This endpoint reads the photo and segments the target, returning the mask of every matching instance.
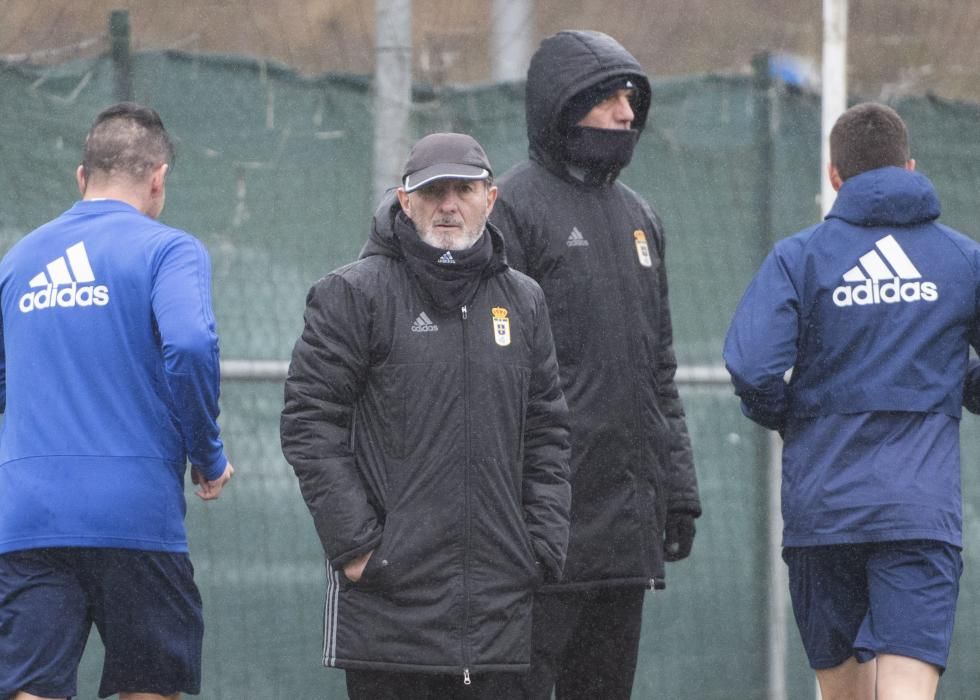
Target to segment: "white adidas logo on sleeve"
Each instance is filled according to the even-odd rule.
[[[833,294],[834,304],[839,307],[848,307],[854,305],[888,304],[919,301],[934,302],[939,297],[937,285],[933,282],[920,282],[922,275],[892,235],[888,235],[876,242],[875,248],[859,258],[859,263],[843,274],[843,281],[851,284],[835,287]]]
[[[69,308],[75,307],[104,306],[109,303],[109,291],[107,286],[86,284],[96,281],[83,241],[66,248],[65,255],[59,257],[47,264],[45,270],[34,276],[29,282],[29,286],[36,291],[28,291],[19,299],[19,310],[24,313],[56,307]]]

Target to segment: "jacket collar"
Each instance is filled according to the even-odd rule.
[[[401,208],[393,189],[383,197],[372,219],[371,232],[358,257],[362,259],[373,255],[380,255],[402,260],[406,257],[400,242],[394,233],[395,219]],[[493,253],[488,269],[488,274],[495,274],[508,269],[503,236],[498,228],[488,221],[486,225],[486,232],[491,239]]]
[[[932,184],[923,174],[902,168],[891,166],[865,172],[850,178],[843,183],[833,206],[826,218],[837,218],[859,226],[878,226],[885,225],[908,226],[937,219],[940,214],[940,202]]]

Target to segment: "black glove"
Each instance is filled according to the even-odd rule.
[[[684,559],[690,555],[696,531],[693,514],[681,511],[667,512],[664,537],[664,558],[668,563]]]

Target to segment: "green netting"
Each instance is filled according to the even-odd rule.
[[[210,247],[214,266],[214,296],[224,359],[286,359],[299,331],[306,290],[322,274],[354,258],[365,239],[373,206],[371,187],[373,101],[367,79],[339,76],[305,79],[284,68],[247,60],[166,52],[134,56],[134,97],[159,109],[178,144],[178,159],[169,184],[164,221],[195,233]],[[655,205],[666,223],[677,353],[682,366],[718,364],[729,315],[771,242],[815,221],[819,213],[819,100],[812,95],[756,84],[751,76],[700,76],[657,81],[649,126],[623,179]],[[344,698],[343,674],[319,667],[324,567],[313,527],[278,442],[281,382],[225,381],[222,426],[238,474],[225,496],[215,505],[189,499],[188,521],[193,557],[206,608],[204,698]],[[670,566],[668,591],[649,596],[635,698],[746,700],[767,698],[767,498],[766,435],[743,418],[728,386],[683,386],[705,509],[692,559]],[[99,109],[112,102],[112,65],[104,58],[43,68],[0,66],[0,250],[70,206],[76,197],[72,175],[86,129]],[[940,189],[945,221],[968,232],[980,231],[980,107],[917,97],[896,105],[909,122],[915,158]],[[499,174],[526,155],[522,84],[460,89],[417,88],[411,123],[414,137],[435,130],[469,131],[484,144]],[[942,699],[973,699],[980,680],[974,652],[980,643],[980,592],[973,571],[980,562],[980,421],[964,419],[965,572],[950,669],[942,680]],[[812,698],[812,681],[791,619],[786,627],[788,697]],[[80,697],[95,697],[101,651],[94,639],[81,668]]]

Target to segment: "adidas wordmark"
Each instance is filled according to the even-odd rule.
[[[46,270],[35,275],[29,282],[30,287],[36,290],[25,293],[19,300],[19,310],[24,313],[55,307],[70,308],[74,307],[105,306],[109,301],[109,291],[107,286],[84,284],[94,282],[95,279],[83,241],[66,248],[66,253],[46,265]]]
[[[843,274],[843,281],[850,284],[836,287],[833,293],[834,304],[841,308],[855,305],[888,304],[920,301],[933,302],[938,299],[938,288],[934,282],[920,281],[921,274],[891,234],[875,242],[875,248],[859,258],[859,263]]]
[[[434,324],[423,311],[415,320],[412,325],[411,330],[413,332],[429,332],[438,331],[438,325]]]

